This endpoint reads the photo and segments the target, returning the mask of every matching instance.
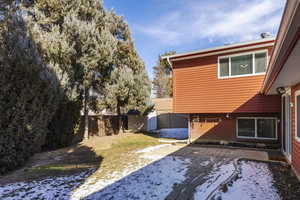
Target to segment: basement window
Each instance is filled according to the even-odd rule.
[[[266,72],[267,60],[267,51],[257,51],[259,52],[245,53],[232,55],[219,57],[218,62],[218,78],[223,78],[238,77],[256,75],[263,74]]]
[[[253,118],[238,118],[237,121],[237,136],[238,138],[259,139],[277,139],[277,122],[276,118],[264,118],[257,117]]]

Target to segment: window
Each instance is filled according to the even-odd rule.
[[[267,60],[267,53],[268,52],[265,51],[261,52],[246,53],[238,55],[233,55],[221,57],[219,58],[218,71],[218,77],[221,78],[226,78],[238,76],[245,76],[259,74],[264,73],[266,72]]]
[[[228,76],[229,74],[229,58],[223,58],[225,59],[220,59],[219,65],[220,67],[220,76]]]
[[[266,65],[267,61],[266,58],[266,53],[258,53],[256,54],[255,55],[255,73],[261,73],[266,71]]]
[[[300,125],[300,90],[298,90],[297,92],[296,90],[295,97],[295,101],[296,105],[295,107],[296,123],[296,128],[295,135],[296,140],[300,142],[300,127],[299,129]]]
[[[257,119],[257,137],[262,138],[276,138],[276,120],[274,119]]]
[[[277,122],[276,118],[262,118],[256,117],[258,118],[238,118],[237,121],[237,136],[241,138],[245,138],[264,139],[276,139],[277,137]]]
[[[255,120],[251,119],[238,119],[238,136],[247,137],[255,137]]]
[[[253,65],[252,61],[253,61],[252,55],[245,55],[241,56],[236,56],[231,58],[231,76],[240,75],[248,74],[252,74],[253,72]]]

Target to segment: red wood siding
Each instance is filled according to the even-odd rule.
[[[275,144],[279,144],[281,140],[280,127],[278,123],[277,129],[277,133],[278,139],[276,140],[251,139],[237,138],[236,133],[236,121],[238,117],[274,117],[280,119],[279,113],[275,115],[273,114],[233,114],[226,118],[226,114],[217,113],[215,114],[190,114],[190,132],[192,141],[221,141],[219,140],[227,141],[246,142]]]
[[[296,126],[295,115],[296,117],[295,108],[295,92],[298,90],[300,90],[300,82],[299,84],[293,87],[292,88],[292,94],[291,96],[294,107],[292,107],[292,165],[296,171],[299,176],[300,174],[300,143],[296,140],[295,136],[296,132]]]
[[[173,90],[174,98],[173,107],[175,113],[279,113],[281,108],[280,102],[281,100],[279,96],[266,96],[259,94],[264,77],[264,75],[259,75],[235,78],[218,79],[218,70],[217,68],[218,56],[222,56],[227,54],[199,58],[177,61],[173,61]],[[249,53],[258,50],[267,49],[265,48],[250,50]],[[246,51],[240,51],[229,54],[248,52]],[[272,49],[268,48],[270,54]]]

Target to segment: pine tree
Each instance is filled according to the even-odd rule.
[[[109,27],[117,42],[117,49],[114,55],[113,62],[111,66],[111,72],[108,80],[103,89],[100,85],[100,90],[103,98],[100,100],[99,107],[102,108],[108,108],[118,114],[119,122],[119,131],[122,126],[121,119],[121,115],[132,109],[144,111],[149,103],[150,91],[151,91],[149,78],[146,73],[144,64],[138,55],[135,49],[131,36],[129,27],[122,17],[117,16],[113,11],[109,13]]]
[[[173,96],[172,89],[172,84],[171,69],[167,61],[162,59],[163,56],[173,55],[177,52],[173,51],[170,51],[159,56],[157,63],[157,66],[153,67],[154,75],[154,79],[152,83],[153,85],[153,89],[156,96],[158,98],[172,97]]]
[[[101,1],[91,0],[38,0],[31,11],[33,14],[29,20],[33,34],[38,42],[44,55],[44,59],[57,73],[60,78],[67,102],[78,102],[84,107],[85,125],[85,138],[88,138],[88,106],[90,102],[89,94],[91,89],[95,83],[102,85],[105,80],[112,62],[114,52],[117,45],[114,37],[108,27],[106,12],[103,7]]]

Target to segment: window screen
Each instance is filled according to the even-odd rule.
[[[274,119],[257,119],[257,137],[266,138],[276,138],[276,120]]]
[[[247,55],[232,57],[231,60],[231,75],[237,75],[252,74],[253,72],[253,61],[252,54],[248,55]]]
[[[220,59],[220,75],[221,77],[228,76],[229,76],[229,58],[222,58],[224,59]]]
[[[238,119],[238,136],[245,137],[255,137],[255,119]]]
[[[255,73],[261,73],[266,71],[266,53],[259,53],[255,54]]]

